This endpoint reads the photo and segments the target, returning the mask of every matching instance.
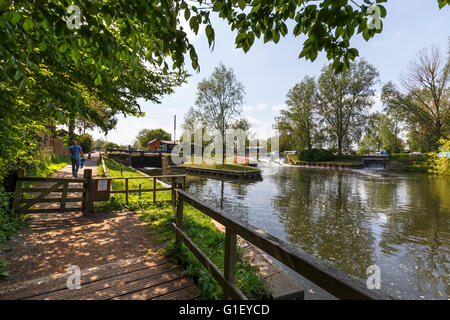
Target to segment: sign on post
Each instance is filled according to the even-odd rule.
[[[107,179],[95,179],[94,181],[93,196],[93,201],[109,201],[110,199],[110,192],[111,180]]]

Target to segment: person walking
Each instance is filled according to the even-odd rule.
[[[83,155],[82,148],[79,146],[77,141],[73,141],[73,143],[68,149],[68,155],[70,154],[71,161],[72,165],[72,173],[73,177],[77,177],[78,172],[80,165],[80,155]]]

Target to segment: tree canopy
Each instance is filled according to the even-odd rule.
[[[170,140],[171,138],[171,134],[167,132],[162,129],[142,129],[138,134],[134,143],[137,148],[143,149],[147,149],[147,146],[150,141],[157,138],[161,140]]]

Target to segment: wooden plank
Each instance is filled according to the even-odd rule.
[[[43,294],[27,298],[27,300],[52,300],[56,299],[60,300],[75,299],[91,299],[95,297],[109,297],[108,293],[112,292],[116,292],[124,287],[126,283],[136,281],[143,279],[147,279],[150,277],[156,277],[162,274],[166,274],[177,267],[167,263],[151,267],[145,268],[123,274],[116,275],[103,279],[86,283],[81,282],[81,289],[73,290],[66,288],[57,291],[53,291]]]
[[[147,261],[143,261],[139,262],[111,268],[112,269],[104,269],[100,267],[98,270],[90,272],[86,274],[82,270],[81,281],[81,285],[83,285],[109,279],[116,278],[119,276],[161,265],[168,263],[168,260],[162,256],[156,256]],[[0,300],[14,300],[30,298],[49,293],[67,289],[67,277],[61,277],[61,278],[32,285],[2,294],[0,294]]]
[[[33,204],[42,203],[48,203],[63,202],[64,198],[46,198],[41,200],[37,202],[33,202],[35,199],[36,198],[31,198],[33,199],[26,199],[22,200],[21,204],[28,204],[32,202]],[[81,197],[76,198],[66,197],[65,202],[79,202],[83,201],[83,198]]]
[[[43,177],[35,177],[27,176],[29,177],[24,177],[20,178],[20,181],[28,181],[47,182],[58,182],[62,183],[68,181],[66,182],[75,183],[83,183],[88,182],[84,179],[68,178],[63,178]]]
[[[248,300],[233,283],[229,282],[218,268],[190,239],[186,234],[173,223],[172,222],[172,227],[176,233],[180,235],[183,242],[204,266],[208,271],[215,279],[221,286],[223,288],[227,288],[224,290],[228,290],[228,294],[234,299],[243,300]]]
[[[183,200],[226,227],[231,229],[236,233],[298,273],[340,299],[375,299],[388,300],[393,298],[385,294],[368,289],[361,281],[350,276],[341,271],[330,266],[318,258],[311,256],[281,240],[276,238],[262,230],[257,229],[252,226],[224,213],[222,210],[212,207],[193,196],[181,190],[177,190],[178,196],[183,198]]]
[[[191,285],[193,286],[186,287],[182,289],[158,296],[153,298],[153,300],[191,300],[196,299],[201,297],[198,289],[195,285]]]
[[[36,187],[38,188],[22,188],[22,191],[25,192],[33,193],[42,192],[48,189],[49,188]],[[85,190],[82,188],[68,188],[67,191],[70,192],[82,192]],[[64,190],[64,188],[58,188],[53,191],[54,192],[63,192]]]
[[[40,195],[35,198],[31,199],[25,206],[19,208],[18,211],[19,212],[24,212],[31,208],[34,204],[38,203],[54,190],[62,185],[62,182],[56,182],[53,186],[49,187],[46,191],[42,192]]]
[[[147,289],[153,287],[159,288],[160,285],[166,282],[173,280],[178,279],[183,277],[182,269],[173,265],[169,264],[166,271],[151,275],[138,279],[130,281],[101,290],[96,291],[91,294],[87,295],[80,296],[79,299],[84,300],[96,300],[119,299],[127,299],[126,295],[133,293],[137,291]],[[130,296],[128,299],[132,299]]]
[[[24,213],[28,213],[32,214],[39,213],[57,213],[61,212],[59,207],[55,209],[29,209],[23,212]],[[74,208],[65,208],[63,212],[76,212],[81,211],[84,209],[81,207],[76,207]]]
[[[230,228],[226,228],[225,233],[225,245],[224,268],[224,275],[225,279],[234,284],[235,284],[235,277],[236,255],[237,235]],[[231,299],[232,295],[227,288],[227,290],[224,290],[224,299]]]
[[[193,285],[192,280],[186,277],[177,278],[171,279],[173,281],[169,281],[153,286],[134,292],[124,295],[117,296],[112,300],[149,300],[168,293],[189,287]]]

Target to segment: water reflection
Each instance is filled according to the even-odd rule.
[[[307,252],[323,259],[335,267],[349,274],[365,280],[368,265],[377,264],[381,269],[383,291],[398,298],[428,298],[447,299],[449,295],[449,248],[450,178],[432,177],[421,174],[399,174],[359,171],[337,171],[321,169],[282,167],[277,174],[265,174],[269,169],[263,169],[263,181],[252,182],[216,180],[190,176],[187,180],[190,192],[244,221],[264,230],[283,240],[287,241]]]

